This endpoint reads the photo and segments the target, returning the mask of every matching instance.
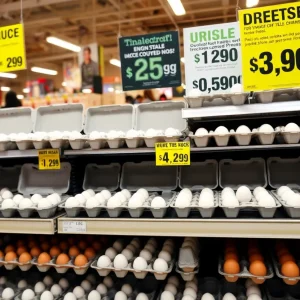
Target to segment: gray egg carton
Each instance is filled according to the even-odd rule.
[[[83,129],[83,120],[84,116],[83,111],[83,104],[57,104],[59,105],[42,106],[37,108],[34,123],[34,132],[40,132],[63,131],[77,131],[81,132]]]
[[[289,88],[291,89],[286,89],[268,90],[259,92],[255,92],[254,96],[255,95],[259,103],[267,103],[278,102],[289,101],[297,99],[300,99],[299,88]]]
[[[285,131],[285,127],[283,126],[279,127],[278,127],[275,129],[277,134],[277,139],[279,143],[294,144],[298,144],[300,140],[300,130],[292,131]]]
[[[193,280],[195,276],[199,271],[199,261],[198,259],[200,250],[195,254],[191,248],[180,248],[179,251],[178,260],[176,264],[176,272],[179,273],[184,281],[189,281]],[[189,268],[193,271],[186,272],[185,268]]]
[[[17,192],[18,188],[18,183],[21,172],[21,166],[15,165],[17,166],[9,167],[0,167],[0,172],[1,184],[0,189],[7,187],[11,192]]]

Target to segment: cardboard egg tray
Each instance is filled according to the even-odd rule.
[[[258,202],[256,198],[252,194],[252,200],[251,202],[239,203],[239,207],[227,207],[223,206],[221,192],[219,192],[219,205],[223,210],[227,218],[237,218],[241,210],[248,211],[249,211],[253,210],[258,211],[262,218],[273,218],[275,214],[277,209],[282,206],[281,204],[273,194],[269,192],[270,195],[274,198],[276,206],[268,207],[263,207],[258,205]]]
[[[298,144],[300,140],[300,130],[292,131],[285,131],[285,127],[283,126],[281,127],[277,127],[276,130],[277,134],[278,132],[277,138],[278,142],[289,144]]]
[[[259,92],[255,92],[255,94],[256,98],[259,103],[270,103],[274,101],[274,100],[278,101],[282,101],[300,99],[300,92],[299,94],[300,89],[298,88],[292,88],[290,89],[268,90]]]
[[[4,261],[3,259],[1,260],[0,261],[0,266],[4,266],[7,270],[12,270],[17,267],[18,267],[23,271],[28,271],[32,266],[31,261],[30,261],[26,263],[21,263],[17,260],[9,261]]]
[[[10,141],[0,141],[0,151],[15,150],[17,147],[15,143]]]
[[[176,272],[179,273],[184,281],[189,281],[193,280],[195,275],[199,272],[199,263],[198,259],[200,251],[200,248],[197,254],[193,257],[194,261],[192,262],[187,262],[188,258],[188,254],[184,253],[188,250],[185,248],[180,248],[179,251],[179,256],[178,261],[176,264]],[[184,260],[186,261],[181,261]],[[188,272],[186,271],[189,270]]]
[[[178,197],[179,193],[174,198],[170,205],[174,210],[175,208],[176,213],[179,218],[187,218],[192,210],[194,211],[198,210],[202,218],[211,218],[213,215],[215,210],[218,206],[218,200],[219,194],[216,192],[214,192],[214,206],[212,207],[205,208],[198,205],[199,200],[200,192],[194,192],[192,198],[192,200],[189,206],[185,207],[175,207],[176,199]]]
[[[234,280],[236,278],[249,278],[253,279],[253,278],[261,281],[261,285],[266,279],[271,279],[274,275],[272,267],[269,261],[265,260],[265,265],[267,269],[267,275],[265,276],[256,276],[250,273],[248,268],[249,264],[247,260],[243,258],[239,261],[241,271],[239,273],[235,274],[231,274],[225,273],[223,269],[224,261],[223,257],[220,257],[219,260],[218,269],[218,273],[226,278],[230,280]]]

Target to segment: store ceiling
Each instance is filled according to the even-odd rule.
[[[101,45],[105,46],[105,57],[107,61],[118,53],[117,44],[117,37],[119,33],[124,36],[171,30],[179,28],[182,36],[182,28],[209,24],[236,21],[236,0],[182,0],[187,14],[183,16],[175,16],[166,0],[23,0],[23,17],[25,26],[27,58],[29,62],[45,62],[60,63],[64,59],[75,57],[78,54],[48,44],[45,40],[47,36],[53,35],[77,44],[82,45],[97,41]],[[20,1],[10,0],[0,0],[0,27],[20,22]],[[272,5],[291,1],[267,0],[261,0],[260,5]],[[239,6],[245,9],[245,0],[239,0]]]

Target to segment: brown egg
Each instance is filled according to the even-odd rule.
[[[267,274],[267,270],[265,265],[264,262],[257,260],[255,261],[254,261],[250,264],[249,271],[252,275],[259,276],[265,276]]]
[[[49,251],[50,248],[50,244],[47,242],[43,242],[41,245],[41,249],[45,252]]]
[[[71,246],[73,247],[70,247],[69,251],[69,255],[72,257],[75,257],[80,254],[80,253],[79,249],[75,246]]]
[[[4,254],[1,250],[0,252],[0,258],[3,259],[4,258]]]
[[[57,257],[56,262],[56,264],[59,265],[63,265],[68,264],[68,263],[70,260],[69,256],[66,254],[62,253]]]
[[[83,251],[87,248],[87,243],[85,241],[81,240],[78,245],[79,249]]]
[[[238,256],[236,252],[229,252],[225,253],[225,260],[232,259],[236,260],[236,261],[240,260],[238,258]]]
[[[287,262],[290,261],[295,262],[295,258],[290,254],[284,254],[280,256],[279,259],[279,263],[282,265]]]
[[[10,245],[6,246],[6,247],[4,251],[6,253],[10,252],[15,251],[15,247],[11,245]]]
[[[61,243],[60,241],[59,248],[63,251],[67,251],[68,247],[69,247],[67,242],[66,241],[62,241]]]
[[[75,238],[73,237],[69,237],[68,240],[69,245],[71,246],[75,244]]]
[[[9,252],[7,252],[4,258],[5,261],[11,261],[16,260],[17,256],[15,252],[11,251]]]
[[[93,248],[90,247],[86,249],[84,253],[84,254],[87,258],[89,260],[93,259],[96,255],[96,254]]]
[[[88,262],[88,260],[86,256],[81,254],[79,255],[75,258],[74,265],[77,266],[83,266],[87,264]]]
[[[264,258],[261,254],[257,253],[253,253],[255,254],[251,254],[249,257],[249,262],[251,263],[257,260],[260,261],[264,262]]]
[[[239,279],[238,278],[237,276],[228,277],[230,276],[225,276],[226,281],[231,282],[235,282]]]
[[[284,276],[289,277],[298,277],[299,275],[299,268],[295,262],[289,261],[287,262],[285,262],[281,267],[281,272]]]
[[[225,249],[225,253],[232,252],[237,253],[237,250],[235,246],[229,246],[231,247],[226,247]]]
[[[33,247],[30,252],[30,254],[34,257],[38,257],[40,255],[41,251],[38,247]]]
[[[263,284],[265,281],[265,279],[252,278],[252,281],[257,284]]]
[[[51,240],[51,244],[54,245],[58,244],[59,241],[57,237],[52,237]]]
[[[28,246],[30,249],[34,247],[37,247],[37,242],[33,241],[30,241],[28,244]]]
[[[92,247],[96,250],[94,251],[98,252],[102,249],[102,245],[101,242],[93,242]]]
[[[286,254],[290,254],[289,250],[287,248],[283,248],[277,251],[277,256],[279,257]]]
[[[23,253],[28,251],[27,250],[26,247],[22,246],[18,247],[17,251],[17,255],[19,256]]]
[[[250,256],[254,254],[260,254],[260,252],[259,248],[255,247],[250,247],[248,250],[248,255]]]
[[[20,256],[19,258],[19,262],[22,263],[26,263],[32,260],[32,256],[27,252],[23,252]]]
[[[240,267],[238,261],[237,261],[233,259],[229,259],[225,261],[224,265],[223,269],[224,267],[224,272],[230,274],[236,274],[240,272]]]
[[[22,240],[18,240],[17,243],[17,247],[25,246],[24,245],[24,241]]]
[[[61,252],[61,251],[57,246],[53,246],[50,250],[50,255],[51,257],[55,257],[59,255]]]
[[[283,279],[284,282],[288,285],[296,285],[299,281],[300,280],[295,280]]]
[[[44,264],[49,263],[51,259],[50,255],[46,252],[41,253],[38,257],[38,264]]]

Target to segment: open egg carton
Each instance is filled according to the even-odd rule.
[[[198,211],[202,218],[211,218],[213,215],[215,210],[218,205],[218,193],[212,190],[218,188],[218,164],[216,160],[207,160],[203,162],[193,162],[190,166],[180,167],[179,170],[179,186],[182,190],[171,203],[171,207],[175,209],[176,213],[179,218],[186,218],[190,215],[191,211]],[[203,195],[208,192],[213,196],[207,195]]]
[[[297,124],[293,123],[289,123],[285,126],[281,126],[276,128],[277,138],[278,142],[282,143],[291,144],[298,144],[300,140],[300,128]]]
[[[267,183],[267,176],[265,162],[263,158],[253,158],[249,160],[240,160],[224,159],[219,162],[219,181],[220,187],[224,189],[219,195],[219,205],[223,210],[227,218],[237,218],[240,212],[240,211],[251,212],[258,211],[262,218],[273,218],[276,211],[281,205],[279,201],[271,195],[271,193],[265,190]],[[263,191],[265,194],[266,201],[259,200],[254,194],[258,193]],[[230,195],[224,196],[226,187]]]
[[[299,192],[300,188],[300,183],[299,179],[300,173],[300,158],[290,158],[270,157],[267,161],[268,178],[269,184],[274,190],[270,193],[279,201],[288,215],[292,218],[300,218],[300,196]],[[289,192],[284,196],[283,197],[284,192]]]
[[[289,101],[293,100],[300,99],[300,97],[299,88],[289,88],[291,89],[286,89],[268,90],[257,92],[254,93],[254,98],[260,103],[269,103],[274,102]]]
[[[12,174],[11,180],[18,180],[18,192],[20,193],[13,196],[12,192],[5,188],[1,191],[3,196],[7,193],[6,199],[2,201],[0,211],[4,218],[14,217],[18,213],[23,218],[28,218],[36,214],[38,214],[40,218],[52,218],[57,211],[60,204],[64,202],[66,197],[64,193],[68,192],[71,169],[71,165],[68,163],[61,163],[61,170],[52,170],[45,172],[39,170],[37,165],[31,164],[23,164],[19,178],[16,178],[16,174]]]

